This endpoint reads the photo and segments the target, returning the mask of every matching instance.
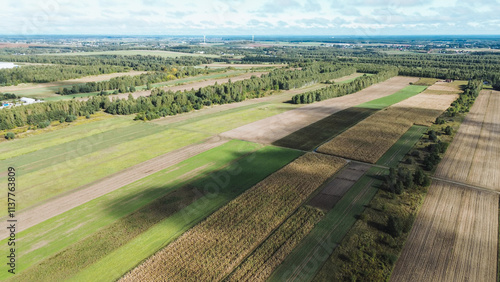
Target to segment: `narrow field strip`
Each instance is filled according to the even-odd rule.
[[[277,115],[242,126],[224,133],[222,135],[230,138],[250,141],[265,144],[271,144],[313,123],[321,120],[337,112],[347,109],[356,105],[393,94],[406,86],[411,82],[417,81],[417,78],[409,77],[394,77],[383,82],[368,87],[356,93],[311,104]]]
[[[21,212],[17,214],[18,220],[24,223],[18,228],[18,232],[24,230],[41,222],[71,209],[77,206],[113,191],[119,188],[185,160],[198,154],[226,143],[228,139],[211,138],[195,145],[187,146],[180,149],[143,162],[102,179],[87,186],[50,200],[25,211]],[[9,233],[4,230],[0,230],[0,238],[5,238]]]
[[[498,236],[498,195],[487,192],[480,192],[445,182],[434,180],[431,186],[399,259],[391,276],[391,281],[495,281],[496,277]]]
[[[284,149],[268,147],[263,148],[259,145],[246,142],[232,141],[197,155],[159,172],[151,175],[68,211],[39,224],[19,234],[21,243],[24,247],[18,255],[22,262],[18,267],[19,272],[36,263],[55,255],[59,252],[98,230],[143,207],[172,191],[189,183],[190,187],[198,190],[197,196],[204,193],[205,186],[210,185],[216,180],[230,179],[227,185],[221,188],[219,200],[215,199],[212,204],[213,196],[201,198],[194,207],[213,206],[222,201],[219,206],[235,197],[245,190],[297,157],[301,153]],[[178,227],[185,226],[190,227],[188,218],[199,216],[198,222],[210,213],[189,214],[185,212],[182,216],[186,222],[180,221]],[[127,268],[123,269],[118,278],[143,259],[136,256],[130,256],[139,260]],[[164,242],[163,232],[160,228],[160,233],[156,234]],[[239,176],[245,177],[245,181],[238,181]],[[149,251],[149,256],[157,250]],[[0,278],[8,272],[4,273],[0,273]],[[245,171],[235,174],[240,169]],[[270,161],[266,158],[274,158]]]
[[[373,109],[357,108],[352,107],[333,114],[296,131],[289,135],[274,142],[273,145],[278,146],[298,149],[307,151],[312,150],[329,139],[338,135],[366,118],[377,111]]]
[[[407,132],[403,134],[400,138],[375,164],[388,167],[396,167],[403,158],[410,150],[419,140],[424,133],[428,130],[428,127],[415,125],[409,128]]]
[[[438,166],[435,176],[441,178],[469,184],[500,191],[500,151],[497,146],[500,142],[500,113],[498,110],[500,106],[500,92],[483,90],[478,97],[459,129],[447,153],[447,157],[442,160],[442,165]]]
[[[425,90],[428,86],[410,85],[391,95],[360,104],[354,107],[366,108],[377,109],[382,109],[402,101],[414,96],[420,93]]]
[[[236,268],[234,272],[229,275],[224,281],[265,281],[272,272],[297,245],[310,231],[325,213],[310,207],[306,206],[300,208],[289,218],[269,237],[248,257]]]
[[[415,124],[424,125],[432,124],[439,115],[450,106],[451,103],[456,99],[456,95],[434,95],[421,93],[389,107],[370,116],[318,148],[317,151],[322,153],[334,155],[370,163],[376,163],[381,156],[394,145],[408,129]]]
[[[101,120],[80,125],[70,127],[20,139],[13,140],[8,142],[2,142],[0,148],[0,159],[4,160],[51,147],[56,146],[80,139],[88,137],[108,131],[129,126],[135,122],[128,118],[108,116]]]
[[[98,277],[104,281],[113,281],[118,279],[143,261],[147,259],[180,236],[189,229],[260,181],[302,154],[301,152],[273,147],[264,147],[264,148],[228,167],[208,177],[191,182],[190,185],[199,189],[208,189],[208,194],[175,214],[160,222],[128,243],[87,268],[81,270],[76,276],[72,277],[70,281],[88,281]],[[213,188],[215,184],[219,185],[219,190]]]
[[[19,210],[26,209],[58,195],[89,184],[140,163],[191,144],[199,143],[211,135],[194,132],[189,132],[172,129],[168,129],[146,136],[122,143],[117,140],[117,145],[93,152],[92,146],[82,148],[89,153],[60,162],[56,162],[44,168],[25,175],[19,179],[19,185],[25,187],[16,194],[19,202],[16,208]],[[5,206],[6,202],[0,202],[0,208]]]
[[[182,281],[189,279],[202,281],[213,280],[219,280],[227,275],[277,227],[320,185],[345,164],[344,160],[336,158],[312,153],[308,153],[273,174],[216,212],[201,223],[182,235],[179,239],[151,257],[139,266],[123,277],[122,281],[135,281],[139,279]],[[169,263],[165,264],[166,259]]]
[[[268,281],[310,281],[328,258],[335,248],[357,220],[356,216],[360,214],[366,208],[364,207],[373,197],[377,191],[376,187],[379,182],[376,177],[386,173],[385,169],[372,167],[354,186],[350,188],[338,203],[325,216],[283,262],[272,274]]]

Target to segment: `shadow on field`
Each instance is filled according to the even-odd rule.
[[[281,139],[274,142],[273,145],[298,149],[307,151],[312,150],[323,143],[334,137],[363,120],[378,110],[377,109],[361,108],[352,107],[342,111],[338,112],[327,117],[308,126],[298,130],[291,134]]]

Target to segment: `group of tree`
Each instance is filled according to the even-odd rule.
[[[389,174],[385,178],[382,186],[384,190],[391,192],[395,194],[402,194],[405,189],[411,189],[418,186],[426,187],[430,185],[430,178],[425,173],[420,166],[416,166],[416,168],[413,172],[408,169],[402,167],[394,168],[390,168]]]
[[[41,127],[51,121],[65,119],[68,115],[85,116],[101,109],[112,114],[125,115],[138,113],[137,119],[153,119],[161,116],[172,115],[201,108],[205,105],[220,104],[238,102],[250,98],[262,97],[271,90],[285,90],[305,85],[314,81],[320,81],[326,79],[331,79],[354,72],[352,68],[343,68],[325,63],[315,63],[299,69],[277,69],[259,77],[253,76],[249,79],[208,86],[195,90],[172,92],[154,88],[150,96],[134,99],[130,94],[128,99],[114,99],[110,101],[109,97],[95,96],[86,101],[79,101],[73,100],[41,103],[6,109],[0,111],[0,129],[9,129],[25,125],[33,125]]]
[[[358,78],[350,82],[341,84],[335,84],[321,89],[308,92],[301,94],[296,95],[292,97],[292,103],[297,104],[304,104],[311,103],[337,97],[343,96],[349,94],[354,93],[371,85],[384,81],[398,74],[397,69],[393,68],[386,68],[379,71],[375,74],[371,76],[365,75]],[[362,68],[357,70],[361,72],[365,71],[367,72],[370,70],[367,68],[363,70]]]
[[[460,113],[465,113],[469,111],[482,88],[483,84],[482,80],[469,80],[469,81],[465,88],[463,93],[461,93],[459,97],[455,100],[447,110],[447,114],[452,117]]]
[[[12,99],[16,99],[18,98],[15,94],[9,93],[0,93],[0,101]]]
[[[84,84],[74,85],[71,87],[65,87],[56,92],[57,94],[66,95],[82,93],[98,92],[108,90],[118,90],[118,93],[134,92],[137,86],[149,85],[157,83],[182,78],[188,76],[192,76],[200,74],[207,74],[211,72],[220,72],[220,70],[211,70],[202,68],[186,67],[177,68],[169,67],[162,71],[151,72],[134,76],[122,76],[110,79],[110,80],[99,82],[88,82]]]

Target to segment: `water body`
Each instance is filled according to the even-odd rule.
[[[0,62],[0,69],[10,69],[15,67],[19,67],[13,63],[9,62]]]

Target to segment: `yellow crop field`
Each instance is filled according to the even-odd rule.
[[[220,280],[228,275],[255,249],[289,216],[323,183],[346,164],[345,160],[335,157],[322,155],[314,153],[307,153],[268,177],[214,213],[204,221],[185,233],[175,241],[160,251],[123,277],[122,281],[166,280],[171,281],[209,281]]]
[[[421,93],[387,108],[370,116],[353,127],[318,148],[318,152],[339,156],[371,163],[375,163],[409,128],[415,124],[420,125],[430,125],[456,99],[457,95],[438,95]]]

